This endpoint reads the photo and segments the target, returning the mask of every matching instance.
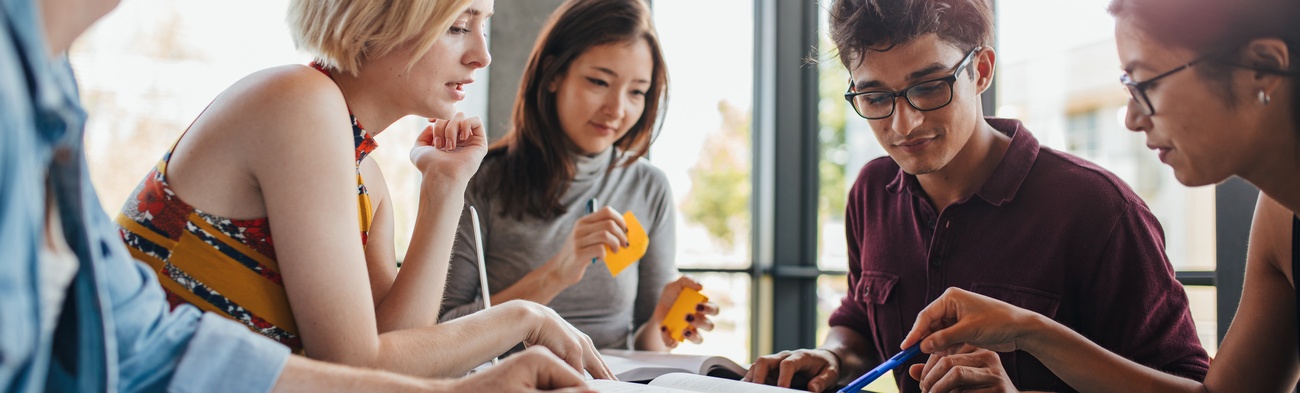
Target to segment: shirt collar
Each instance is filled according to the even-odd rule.
[[[4,0],[1,4],[5,13],[11,16],[7,20],[15,36],[15,42],[29,71],[27,75],[36,117],[38,131],[46,143],[78,143],[86,115],[80,106],[78,93],[71,68],[65,53],[56,58],[49,58],[40,16],[35,5],[28,1]]]
[[[1011,137],[1011,141],[1004,155],[990,176],[974,195],[995,206],[1000,206],[1013,199],[1035,163],[1041,146],[1019,120],[987,117],[986,120],[994,129]],[[905,189],[916,195],[925,195],[916,177],[906,173],[900,168],[896,176],[886,187],[889,192],[898,193]]]

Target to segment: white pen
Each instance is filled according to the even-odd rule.
[[[468,207],[471,215],[472,227],[477,254],[478,272],[479,274],[484,310],[491,309],[491,302],[485,263],[484,250],[481,237],[481,226],[477,210],[472,206]],[[499,358],[495,357],[491,360],[493,365],[499,364]]]

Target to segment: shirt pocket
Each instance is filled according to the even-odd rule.
[[[1042,314],[1053,319],[1059,307],[1061,297],[1059,295],[1035,289],[1000,283],[974,283],[972,287],[973,292],[997,299],[1015,306]]]
[[[898,281],[898,276],[889,273],[874,271],[864,271],[858,281],[853,291],[854,299],[866,310],[869,324],[873,329],[872,334],[877,348],[889,348],[896,347],[901,340],[900,333],[904,331],[902,323],[899,303],[892,293]]]
[[[1054,320],[1060,304],[1061,295],[1040,290],[1013,285],[998,283],[974,283],[972,287],[973,292],[994,298],[1015,306],[1041,314]],[[1070,391],[1075,391],[1058,378],[1044,365],[1026,352],[1018,351],[1001,355],[1003,366],[1015,386],[1021,390]]]

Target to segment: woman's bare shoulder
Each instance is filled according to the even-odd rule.
[[[1249,259],[1256,260],[1267,264],[1286,274],[1289,278],[1291,274],[1292,234],[1292,221],[1296,214],[1265,194],[1261,193],[1257,201],[1249,242]]]
[[[312,68],[301,65],[285,65],[257,71],[239,80],[224,92],[213,103],[214,107],[220,105],[221,109],[237,112],[244,116],[275,124],[286,121],[297,121],[303,116],[320,116],[324,115],[345,116],[347,109],[342,94],[336,84],[324,74]]]

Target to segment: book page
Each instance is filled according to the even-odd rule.
[[[629,350],[600,350],[601,354],[605,357],[606,362],[616,374],[639,367],[664,369],[665,368],[677,369],[676,371],[738,379],[745,375],[746,369],[727,358],[719,356],[689,355]],[[614,363],[619,363],[617,369]],[[660,375],[667,370],[653,376]]]
[[[644,362],[619,356],[604,354],[602,357],[606,364],[619,381],[640,382],[647,382],[661,375],[676,372],[693,372],[693,369],[688,369]]]
[[[586,383],[589,388],[601,393],[688,393],[692,391],[665,387],[652,386],[634,383],[608,380],[587,380]]]
[[[659,377],[651,382],[649,386],[663,387],[698,392],[743,393],[781,393],[800,392],[796,390],[724,379],[683,373],[670,373]]]

